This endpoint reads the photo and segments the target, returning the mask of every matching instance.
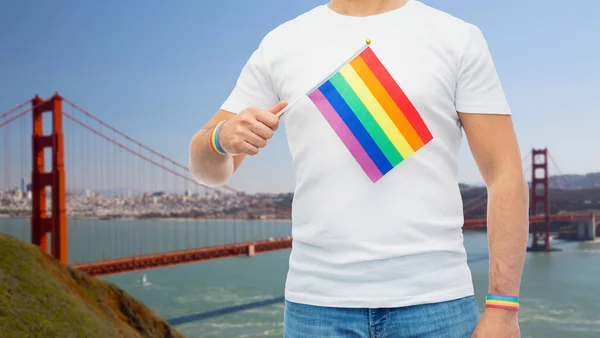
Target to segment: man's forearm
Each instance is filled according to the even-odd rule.
[[[203,129],[195,134],[192,139],[190,145],[190,158],[189,169],[193,176],[201,183],[212,187],[219,186],[226,183],[233,174],[234,170],[234,164],[232,155],[221,155],[212,150],[210,143],[210,135],[212,130]]]
[[[489,293],[493,293],[518,296],[528,240],[529,232],[529,221],[528,217],[529,201],[528,185],[521,172],[507,172],[493,180],[492,184],[488,186],[489,197],[488,208],[488,235],[490,259]]]

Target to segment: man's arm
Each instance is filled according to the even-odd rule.
[[[523,174],[523,167],[520,152],[511,117],[507,115],[459,114],[467,137],[469,146],[487,187],[488,191],[488,211],[487,220],[490,257],[490,270],[489,293],[495,293],[518,296],[528,239],[528,218],[529,202],[528,185]]]
[[[218,111],[204,127],[193,136],[190,143],[189,158],[189,169],[192,174],[200,183],[214,187],[225,184],[240,166],[246,156],[258,154],[260,148],[265,147],[268,139],[272,137],[278,127],[279,119],[274,115],[286,106],[288,102],[282,101],[266,111],[251,107],[237,114],[222,110]],[[214,127],[220,122],[227,121],[221,128],[219,135],[219,144],[227,154],[220,154],[214,151],[210,144],[210,138]]]
[[[521,156],[511,116],[507,115],[477,114],[459,114],[472,153],[482,175],[488,190],[488,209],[487,222],[490,259],[489,284],[489,293],[519,296],[521,279],[528,239],[528,213],[529,205],[528,184],[524,177]],[[490,312],[505,313],[516,318],[516,313],[509,310],[494,309]]]
[[[528,215],[529,205],[528,184],[524,177],[521,157],[511,117],[507,115],[459,114],[468,140],[469,146],[487,187],[488,191],[488,210],[487,221],[490,258],[490,270],[489,293],[494,293],[519,296],[520,284],[528,239]]]

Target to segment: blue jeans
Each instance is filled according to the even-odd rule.
[[[479,320],[479,311],[473,295],[460,299],[438,303],[395,308],[379,308],[375,309],[355,308],[342,308],[324,307],[301,304],[286,301],[284,316],[284,338],[349,338],[353,337],[360,338],[388,337],[393,338],[415,337],[422,338],[444,337],[451,338],[470,338]]]

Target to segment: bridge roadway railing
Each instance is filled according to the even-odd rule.
[[[258,253],[287,249],[291,248],[292,242],[291,236],[284,238],[272,239],[261,241],[257,241],[185,250],[175,251],[164,253],[152,254],[99,261],[72,265],[75,268],[96,276],[121,273],[160,267],[231,257],[244,256],[252,256]]]

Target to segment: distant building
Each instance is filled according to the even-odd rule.
[[[24,193],[25,193],[25,181],[24,177],[21,177],[21,192]]]

